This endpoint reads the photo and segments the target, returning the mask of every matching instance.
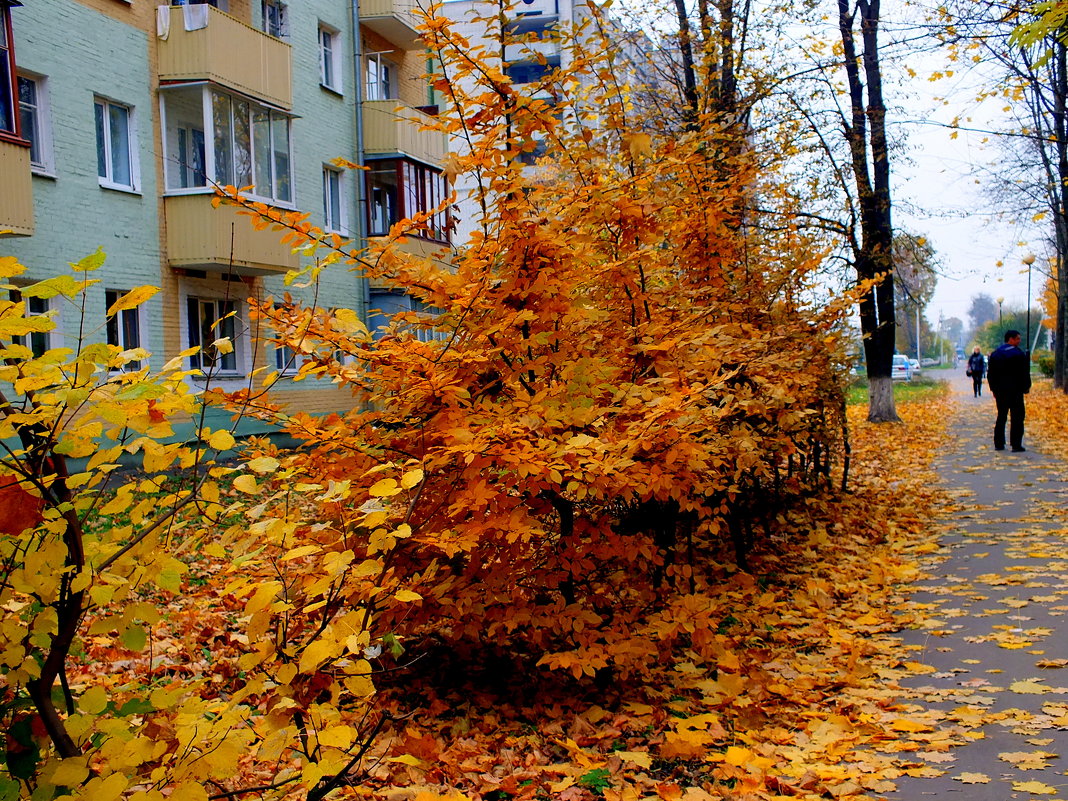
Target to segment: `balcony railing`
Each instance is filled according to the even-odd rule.
[[[420,41],[417,26],[422,22],[417,13],[417,5],[415,0],[360,0],[359,5],[360,23],[391,42],[403,45],[405,49],[411,49]]]
[[[0,140],[0,234],[5,233],[21,235],[30,235],[34,233],[34,215],[30,158],[30,148],[26,145]]]
[[[382,157],[393,155],[407,156],[429,165],[440,165],[447,151],[447,140],[445,134],[439,131],[421,130],[422,126],[432,123],[433,117],[398,100],[378,100],[363,102],[364,136],[364,149],[367,156]]]
[[[248,25],[211,6],[205,4],[170,8],[165,12],[170,18],[167,36],[159,41],[160,81],[181,81],[208,80],[286,109],[292,108],[292,70],[290,45]],[[207,14],[207,25],[188,32],[184,23],[186,9],[205,9],[197,13]]]
[[[164,198],[168,263],[173,267],[246,275],[264,275],[281,274],[299,267],[299,257],[291,251],[291,247],[280,242],[282,233],[270,230],[256,230],[247,216],[238,215],[236,207],[224,205],[214,208],[211,194],[168,196]]]

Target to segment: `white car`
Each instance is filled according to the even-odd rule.
[[[921,372],[921,362],[915,359],[911,359],[909,360],[911,371],[912,376],[919,375]]]
[[[907,356],[896,354],[893,357],[891,376],[892,380],[898,380],[911,381],[912,377],[912,370],[910,362]]]

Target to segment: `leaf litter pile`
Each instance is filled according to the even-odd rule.
[[[779,532],[742,573],[725,553],[703,565],[693,592],[671,592],[647,625],[671,630],[679,646],[664,652],[656,668],[628,680],[601,670],[591,677],[535,667],[535,660],[482,643],[460,648],[413,641],[382,655],[383,673],[376,678],[379,725],[349,786],[336,791],[339,796],[424,801],[439,797],[493,799],[688,799],[858,798],[891,790],[901,774],[920,775],[967,735],[966,725],[940,725],[935,716],[907,704],[897,681],[923,668],[905,657],[893,633],[910,622],[903,592],[920,574],[919,561],[937,549],[929,524],[935,506],[946,504],[934,489],[929,459],[945,443],[944,417],[933,412],[941,397],[900,406],[904,425],[872,426],[864,422],[864,407],[850,408],[852,459],[849,493],[818,499],[780,519]],[[175,679],[200,681],[202,697],[225,697],[243,684],[232,657],[250,647],[235,623],[244,605],[223,591],[236,568],[210,546],[183,554],[189,568],[162,618],[147,617],[148,642],[128,642],[126,651],[101,634],[123,627],[123,620],[98,619],[89,633],[84,671],[107,664],[108,697],[117,705],[151,686],[159,704]],[[239,762],[251,787],[258,777],[238,752],[215,757]],[[701,640],[700,653],[685,644]]]

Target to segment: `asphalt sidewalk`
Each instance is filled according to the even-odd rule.
[[[951,378],[953,392],[950,402],[952,440],[936,463],[947,491],[957,496],[964,510],[945,522],[939,548],[911,597],[912,607],[923,611],[924,625],[902,633],[909,669],[901,684],[916,696],[909,716],[927,717],[940,733],[931,735],[931,748],[904,759],[913,774],[897,778],[898,791],[884,795],[889,799],[912,801],[943,796],[974,801],[1007,801],[1011,799],[1068,799],[1068,593],[1068,464],[1025,433],[1026,453],[994,452],[992,442],[994,404],[985,387],[983,397],[975,398],[962,364]],[[964,744],[946,751],[943,736],[948,729],[951,741]]]

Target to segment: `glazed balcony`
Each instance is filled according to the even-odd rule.
[[[212,204],[213,194],[189,194],[185,195],[166,196],[164,200],[168,261],[171,267],[221,273],[232,272],[237,275],[278,275],[299,268],[299,257],[291,251],[291,247],[280,242],[282,232],[255,229],[249,217],[237,214],[237,207],[224,205],[214,208]]]
[[[34,215],[29,145],[0,139],[0,188],[0,233],[28,236],[34,234]]]
[[[416,12],[418,6],[414,0],[360,0],[359,5],[360,24],[368,28],[391,42],[402,45],[406,50],[419,46],[420,38],[417,28],[422,23]]]
[[[398,100],[376,100],[363,102],[364,120],[364,147],[367,157],[406,156],[426,164],[440,165],[447,150],[447,139],[442,131],[421,130],[422,126],[433,124],[433,117]]]
[[[159,76],[161,82],[210,81],[284,109],[292,109],[292,70],[290,45],[255,28],[209,5],[203,5],[169,7],[170,22],[167,37],[159,40]],[[207,14],[207,25],[191,32],[185,29],[184,15],[187,8],[204,9],[198,13]]]

